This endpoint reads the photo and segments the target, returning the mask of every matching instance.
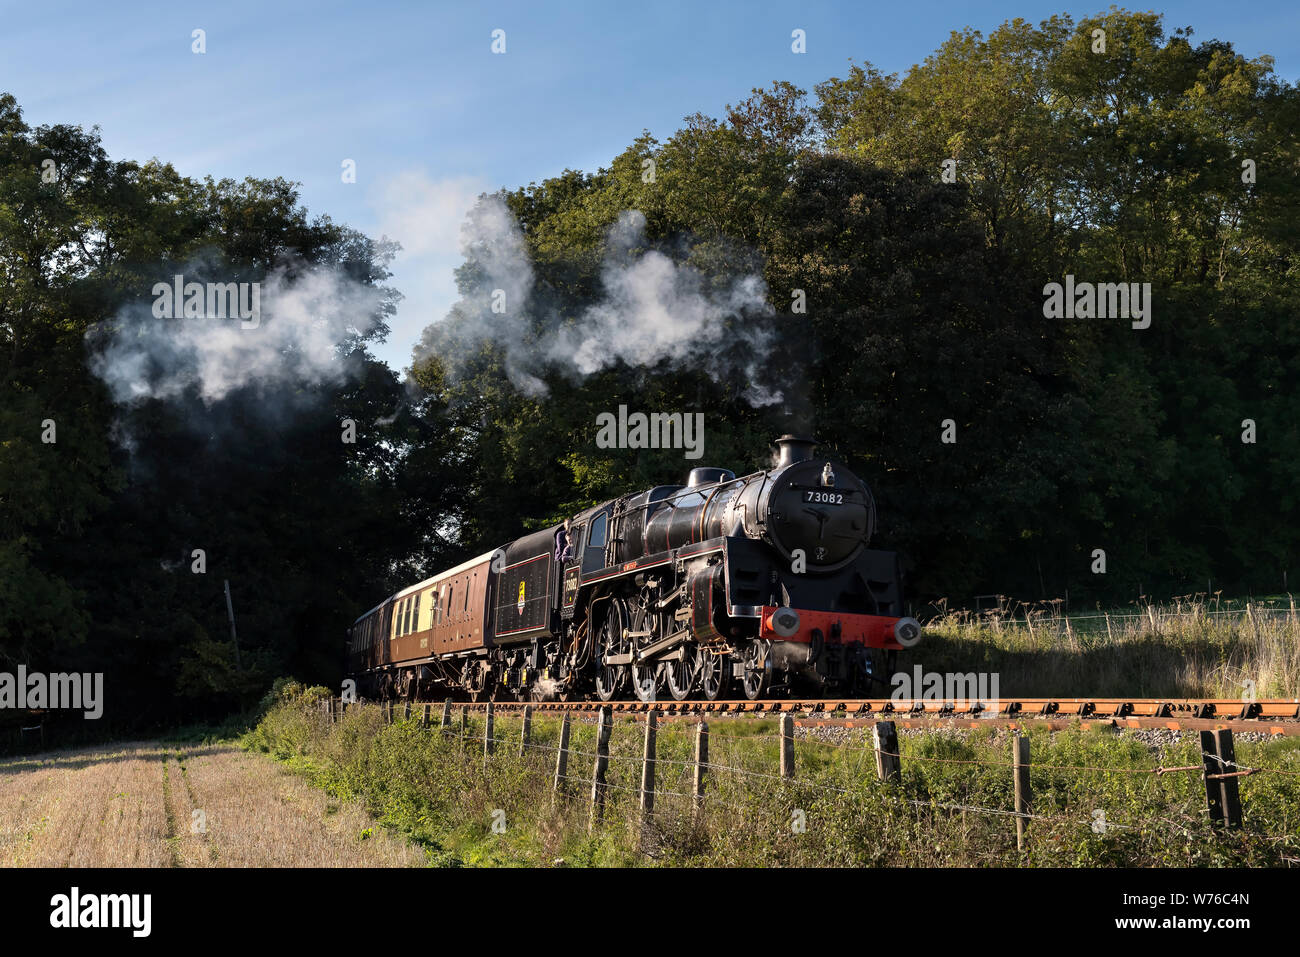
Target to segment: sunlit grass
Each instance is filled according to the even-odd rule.
[[[1194,735],[1155,745],[1129,733],[1087,724],[1056,732],[1036,727],[1032,731],[1034,813],[1028,850],[1016,849],[1010,762],[1011,732],[996,728],[903,735],[902,779],[894,784],[878,781],[869,736],[861,728],[835,744],[802,730],[796,742],[796,777],[779,778],[779,727],[774,719],[712,718],[705,804],[695,813],[692,792],[695,728],[693,720],[663,721],[658,728],[655,816],[643,825],[638,803],[645,724],[617,717],[611,735],[607,800],[603,821],[592,826],[590,796],[596,728],[590,712],[573,721],[566,792],[556,796],[552,789],[559,718],[534,715],[530,746],[520,754],[520,719],[510,714],[495,717],[495,754],[484,758],[484,716],[471,714],[465,740],[459,736],[459,713],[449,735],[414,720],[389,725],[376,705],[352,707],[333,724],[312,708],[291,702],[275,707],[245,741],[246,747],[281,759],[336,797],[361,799],[388,825],[423,846],[437,865],[788,866],[1280,866],[1300,857],[1300,777],[1263,773],[1240,779],[1246,828],[1228,835],[1211,829],[1205,811],[1204,783],[1199,773],[1152,774],[1154,768],[1201,764]],[[1300,741],[1255,742],[1241,739],[1238,761],[1300,772]]]

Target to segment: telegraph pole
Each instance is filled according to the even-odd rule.
[[[230,628],[235,655],[236,669],[242,670],[238,645],[236,627],[229,583],[228,579],[223,579],[226,605],[230,624]]]

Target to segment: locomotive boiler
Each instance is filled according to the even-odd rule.
[[[684,485],[658,486],[580,511],[566,523],[530,534],[391,596],[356,621],[348,633],[347,672],[371,695],[461,694],[477,701],[485,695],[537,700],[559,698],[718,699],[739,690],[749,699],[795,692],[856,694],[882,691],[896,652],[919,641],[920,625],[903,615],[901,573],[896,552],[870,549],[876,509],[869,487],[843,464],[817,455],[813,439],[787,435],[777,440],[777,459],[771,468],[740,477],[722,468],[693,468]]]

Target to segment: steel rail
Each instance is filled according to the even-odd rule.
[[[878,720],[891,720],[905,728],[944,725],[957,727],[1022,726],[1043,721],[1055,729],[1068,727],[1075,719],[1110,724],[1118,727],[1250,731],[1282,735],[1300,735],[1300,699],[1261,699],[1250,701],[1223,698],[1191,699],[1178,698],[1010,697],[991,704],[973,700],[808,698],[712,701],[703,700],[621,701],[492,701],[496,712],[518,712],[527,707],[536,712],[593,712],[607,706],[614,715],[636,715],[654,711],[662,719],[701,717],[758,717],[790,713],[801,716],[798,725],[825,727],[866,727]],[[476,712],[486,709],[488,702],[455,701],[452,705]],[[445,699],[411,703],[441,705]]]

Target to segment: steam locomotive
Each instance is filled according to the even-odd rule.
[[[380,698],[442,696],[526,700],[727,698],[739,690],[749,699],[793,693],[878,694],[892,672],[895,654],[920,640],[919,623],[902,615],[902,579],[896,552],[868,549],[875,525],[875,504],[868,486],[840,463],[816,456],[814,440],[787,434],[779,439],[774,467],[738,478],[725,468],[694,468],[683,485],[658,486],[580,511],[566,524],[534,532],[392,595],[357,619],[348,631],[345,670],[363,695]]]

